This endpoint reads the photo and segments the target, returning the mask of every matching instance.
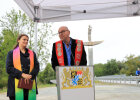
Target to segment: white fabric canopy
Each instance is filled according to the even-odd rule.
[[[64,21],[83,20],[93,19],[108,18],[121,17],[136,16],[140,15],[140,0],[15,0],[15,1],[28,16],[32,19],[36,19],[40,22],[53,22]]]

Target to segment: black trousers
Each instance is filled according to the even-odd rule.
[[[9,96],[9,100],[15,100],[15,96],[11,96],[10,98]]]

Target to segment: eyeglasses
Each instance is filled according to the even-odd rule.
[[[67,32],[65,31],[69,31],[67,30],[63,30],[60,32],[57,33],[60,34]]]

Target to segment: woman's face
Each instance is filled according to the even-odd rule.
[[[19,39],[21,40],[18,40],[19,46],[24,47],[26,47],[28,44],[28,37],[27,36],[23,36]]]

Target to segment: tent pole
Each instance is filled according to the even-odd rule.
[[[35,25],[34,26],[35,38],[35,43],[34,41],[35,44],[34,49],[37,56],[38,56],[37,53],[37,42],[38,44],[37,37],[37,28],[39,20],[38,15],[37,17],[39,7],[38,6],[34,6],[35,17],[34,20]]]
[[[36,55],[37,53],[37,23],[36,21],[34,26],[35,38],[35,44],[34,48]]]

